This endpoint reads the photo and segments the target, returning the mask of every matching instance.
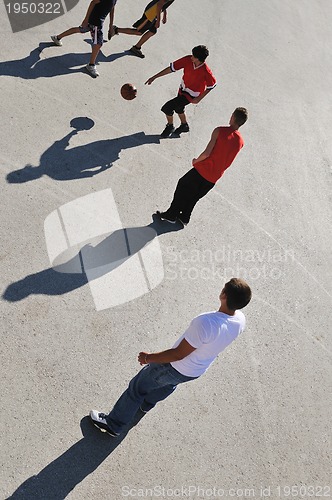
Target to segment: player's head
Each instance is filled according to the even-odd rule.
[[[236,128],[238,128],[244,124],[247,121],[248,117],[248,112],[246,108],[242,107],[237,107],[234,111],[230,119],[230,125],[232,125]]]
[[[207,47],[203,45],[198,45],[192,49],[192,53],[193,57],[197,59],[202,63],[204,63],[209,54],[209,51]]]
[[[221,298],[224,293],[226,297],[226,304],[228,309],[232,311],[243,308],[250,302],[252,294],[249,285],[243,280],[239,278],[233,278],[225,284],[220,296]]]
[[[37,167],[34,167],[30,165],[27,165],[27,166],[19,170],[8,173],[6,177],[8,183],[23,183],[38,179],[39,178],[43,175],[41,169]]]

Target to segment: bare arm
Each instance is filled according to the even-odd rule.
[[[160,27],[161,13],[162,8],[164,3],[165,3],[165,0],[159,0],[157,6],[157,16],[156,23],[155,27],[158,29]]]
[[[184,338],[179,345],[175,348],[170,349],[157,353],[152,353],[140,352],[138,356],[138,362],[142,365],[150,363],[167,363],[180,360],[184,358],[193,352],[196,349],[188,343]]]
[[[81,25],[81,26],[85,27],[88,25],[88,21],[91,13],[93,9],[96,4],[100,3],[100,0],[92,0],[90,3],[90,4],[86,13],[86,15]]]
[[[197,163],[209,157],[215,145],[219,132],[219,128],[216,128],[212,133],[211,138],[206,148],[198,157],[199,158],[195,158],[191,161],[193,166]]]
[[[192,102],[193,104],[197,104],[213,89],[206,89],[201,95],[193,99]]]
[[[115,7],[113,6],[109,14],[109,32],[111,32],[113,24],[114,18],[114,13]]]
[[[167,67],[158,73],[148,79],[145,83],[146,84],[150,85],[156,79],[165,75],[172,73],[172,71],[170,67]]]

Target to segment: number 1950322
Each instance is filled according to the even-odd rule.
[[[60,3],[50,3],[52,2],[45,3],[41,2],[35,3],[26,2],[20,3],[16,2],[14,3],[10,3],[6,4],[8,14],[62,14],[61,5]]]

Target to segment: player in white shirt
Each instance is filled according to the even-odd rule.
[[[170,349],[157,353],[140,352],[137,359],[141,365],[146,365],[130,382],[128,387],[118,400],[109,414],[102,413],[96,410],[91,410],[90,417],[95,426],[114,437],[119,436],[123,430],[134,418],[138,412],[145,413],[154,407],[156,403],[168,397],[176,388],[178,384],[190,381],[202,375],[222,351],[242,333],[245,327],[245,316],[240,310],[251,301],[251,290],[249,286],[243,279],[233,278],[226,283],[219,296],[220,304],[219,310],[201,314],[193,319],[188,328]]]

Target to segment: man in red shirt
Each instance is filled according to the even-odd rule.
[[[228,127],[217,127],[213,132],[210,140],[204,152],[201,153],[199,157],[192,160],[193,168],[186,173],[178,182],[171,205],[166,212],[157,212],[160,218],[169,222],[174,223],[178,220],[184,225],[188,225],[192,211],[198,200],[207,194],[214,186],[217,181],[223,174],[225,170],[229,167],[244,144],[242,137],[238,130],[247,120],[248,113],[245,108],[240,107],[235,109],[230,119]]]
[[[209,54],[208,48],[203,45],[199,45],[192,49],[192,56],[188,55],[173,62],[166,68],[148,79],[145,83],[149,85],[157,78],[171,73],[180,69],[184,70],[183,76],[178,93],[177,97],[165,103],[161,109],[165,113],[167,120],[167,124],[161,135],[162,138],[170,137],[173,132],[179,135],[183,132],[189,132],[189,127],[184,110],[185,106],[190,103],[197,104],[216,86],[216,80],[211,70],[207,65],[205,61]],[[176,130],[173,123],[174,110],[179,116],[181,124]]]

